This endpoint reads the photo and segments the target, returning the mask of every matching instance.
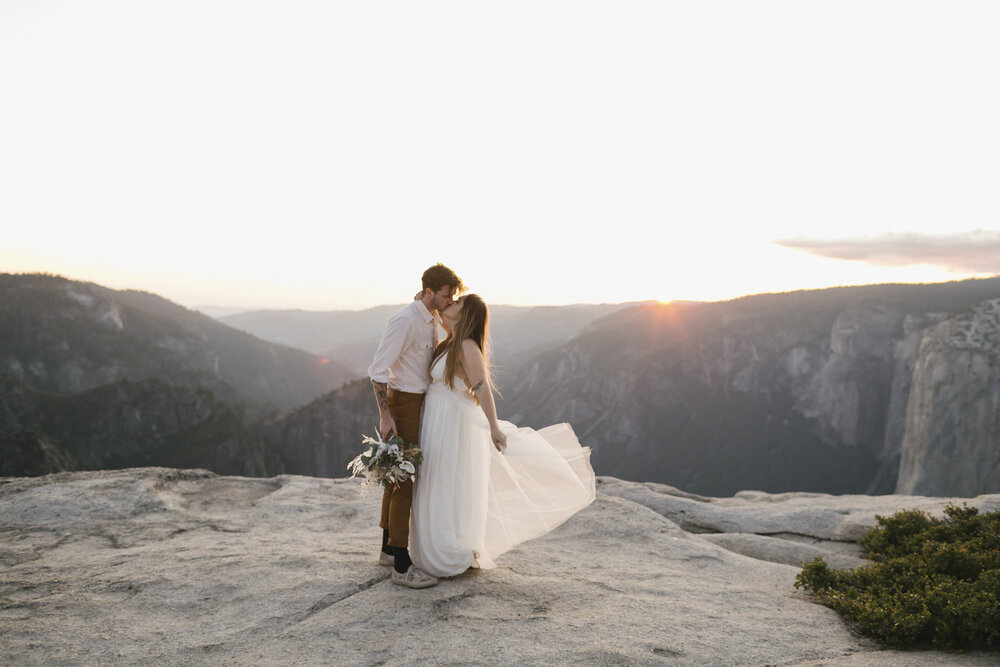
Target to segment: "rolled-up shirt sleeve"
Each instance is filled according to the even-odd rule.
[[[398,361],[406,347],[410,328],[410,318],[406,316],[406,312],[402,311],[389,320],[371,365],[368,370],[369,377],[376,382],[388,384],[391,378],[390,367]]]

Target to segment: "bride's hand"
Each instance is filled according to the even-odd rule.
[[[497,450],[502,453],[506,448],[506,436],[500,429],[498,425],[496,426],[491,426],[491,435],[492,441]]]

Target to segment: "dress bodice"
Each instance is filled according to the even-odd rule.
[[[454,379],[454,387],[449,387],[445,382],[445,370],[448,353],[446,352],[433,362],[430,373],[432,382],[432,386],[436,385],[442,388],[447,389],[471,399],[471,395],[465,382],[462,378],[456,376]]]
[[[445,370],[445,361],[447,357],[447,353],[445,353],[433,361],[430,373],[432,382],[437,383],[443,382]]]

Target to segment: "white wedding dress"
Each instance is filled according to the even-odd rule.
[[[419,443],[424,459],[417,471],[413,493],[409,552],[414,563],[428,573],[440,577],[454,576],[471,567],[494,568],[496,558],[516,545],[551,531],[595,499],[595,476],[589,460],[590,448],[581,446],[569,424],[560,424],[537,431],[501,421],[500,425],[507,437],[507,449],[501,454],[492,443],[488,420],[459,377],[452,389],[443,380],[446,355],[432,365],[432,382],[424,399]]]

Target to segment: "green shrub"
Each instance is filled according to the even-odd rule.
[[[877,527],[870,530],[860,543],[874,563],[851,570],[831,570],[820,557],[805,564],[794,585],[812,592],[818,601],[831,607],[864,633],[895,646],[932,645],[950,648],[1000,648],[1000,511],[982,514],[975,508],[951,505],[945,510],[946,518],[938,519],[916,510],[902,511],[889,517],[877,516]]]

